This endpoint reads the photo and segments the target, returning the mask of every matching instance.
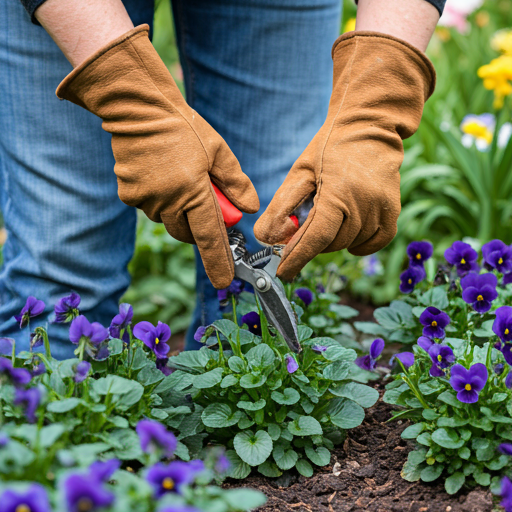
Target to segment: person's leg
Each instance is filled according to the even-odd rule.
[[[31,323],[31,328],[46,323],[56,301],[73,290],[82,296],[80,310],[92,321],[98,321],[107,326],[117,311],[118,300],[129,284],[127,265],[133,252],[135,234],[136,212],[119,201],[109,134],[101,130],[101,120],[80,107],[57,99],[54,93],[60,82],[71,70],[71,66],[43,28],[32,24],[18,0],[0,1],[0,204],[7,233],[7,240],[3,249],[3,264],[0,274],[0,336],[15,337],[18,351],[28,349],[29,330],[20,331],[12,315],[19,313],[28,295],[33,295],[47,303],[45,312]],[[60,358],[72,356],[74,347],[68,340],[68,326],[49,324],[49,332],[53,355]],[[152,3],[140,0],[131,0],[134,23],[152,22]]]
[[[252,180],[260,197],[261,211],[265,209],[290,168],[324,122],[330,97],[332,82],[331,46],[339,33],[342,0],[173,0],[174,15],[188,101],[225,139],[239,160],[244,171]],[[197,287],[198,301],[192,324],[187,335],[187,348],[198,348],[192,336],[198,326],[208,324],[220,316],[216,293],[207,278],[199,258],[197,258]],[[258,248],[252,231],[257,215],[245,215],[238,226],[247,237],[249,250],[254,251]]]

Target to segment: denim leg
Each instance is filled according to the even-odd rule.
[[[33,25],[19,0],[3,0],[0,4],[0,205],[8,235],[3,251],[4,262],[0,272],[0,335],[15,338],[18,350],[28,349],[29,329],[20,330],[12,316],[21,309],[30,294],[46,302],[46,312],[31,323],[31,328],[46,324],[57,299],[74,290],[82,296],[81,309],[90,321],[98,321],[107,326],[118,310],[118,300],[129,285],[127,265],[133,254],[136,220],[136,210],[123,204],[118,198],[116,177],[113,171],[114,161],[110,144],[110,135],[102,130],[100,119],[79,107],[56,98],[55,89],[72,68],[43,27]],[[70,357],[75,347],[68,341],[68,326],[49,324],[49,332],[53,355],[59,358]],[[152,21],[152,5],[144,11],[150,19],[133,19],[137,23]]]
[[[325,120],[332,86],[331,46],[340,32],[341,0],[173,0],[173,6],[179,50],[183,68],[188,102],[222,135],[239,160],[244,171],[251,179],[259,195],[262,213],[294,162],[311,140]],[[201,262],[197,256],[197,304],[192,324],[187,335],[187,348],[198,348],[192,336],[198,326],[208,324],[220,316],[216,292],[208,280]],[[257,247],[252,228],[259,214],[245,216],[238,226],[247,237],[249,250],[255,251]]]

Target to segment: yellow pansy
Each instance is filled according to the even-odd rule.
[[[503,55],[493,60],[488,64],[483,66],[478,69],[478,76],[483,79],[483,84],[486,89],[494,91],[495,100],[494,103],[494,107],[499,109],[499,108],[503,107],[505,97],[512,94],[512,86],[510,82],[512,79],[512,56],[507,55]]]

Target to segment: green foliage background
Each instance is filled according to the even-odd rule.
[[[490,47],[490,39],[497,30],[512,25],[512,0],[487,0],[482,7],[469,17],[471,28],[467,34],[460,34],[455,29],[438,28],[427,52],[437,69],[437,89],[426,105],[423,120],[417,133],[405,142],[405,159],[402,168],[402,214],[400,218],[398,235],[390,245],[378,254],[385,270],[373,276],[367,276],[364,271],[365,262],[344,252],[319,256],[306,270],[306,275],[319,274],[334,266],[347,275],[349,292],[378,304],[388,302],[397,296],[399,275],[405,266],[405,248],[411,240],[427,239],[433,242],[439,257],[454,240],[466,237],[477,239],[482,243],[496,237],[501,238],[507,243],[512,243],[512,173],[512,144],[505,149],[493,147],[486,154],[461,145],[460,122],[466,114],[493,112],[493,93],[485,89],[477,75],[477,69],[499,55]],[[130,266],[134,281],[125,298],[134,305],[138,319],[169,321],[174,333],[187,327],[194,302],[194,265],[192,248],[172,240],[161,226],[154,225],[141,217],[138,230],[136,254]],[[154,44],[181,88],[181,74],[169,0],[159,0],[155,14]],[[510,102],[498,113],[497,129],[503,122],[512,121]],[[355,16],[355,6],[351,0],[344,0],[344,21]]]

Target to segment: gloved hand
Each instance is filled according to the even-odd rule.
[[[66,77],[57,89],[57,95],[85,108],[103,119],[103,128],[112,134],[112,148],[116,162],[114,170],[118,178],[119,198],[128,205],[142,209],[151,220],[163,223],[171,236],[183,242],[197,244],[208,276],[216,288],[227,288],[234,277],[234,265],[222,216],[211,182],[212,180],[236,207],[247,213],[256,213],[260,207],[257,193],[248,177],[243,173],[236,158],[220,135],[186,103],[174,81],[149,40],[147,25],[142,25],[123,35],[89,58]]]
[[[402,139],[409,137],[418,129],[424,103],[433,92],[435,83],[435,71],[429,60],[422,52],[405,42],[384,34],[372,32],[350,32],[338,38],[333,47],[334,75],[333,90],[325,123],[295,163],[264,213],[256,223],[254,230],[257,239],[266,244],[287,243],[277,275],[289,281],[312,259],[319,253],[336,251],[346,248],[354,255],[368,255],[386,246],[396,235],[398,217],[401,209],[399,169],[403,159]],[[311,194],[315,194],[313,207],[299,231],[289,217]]]

